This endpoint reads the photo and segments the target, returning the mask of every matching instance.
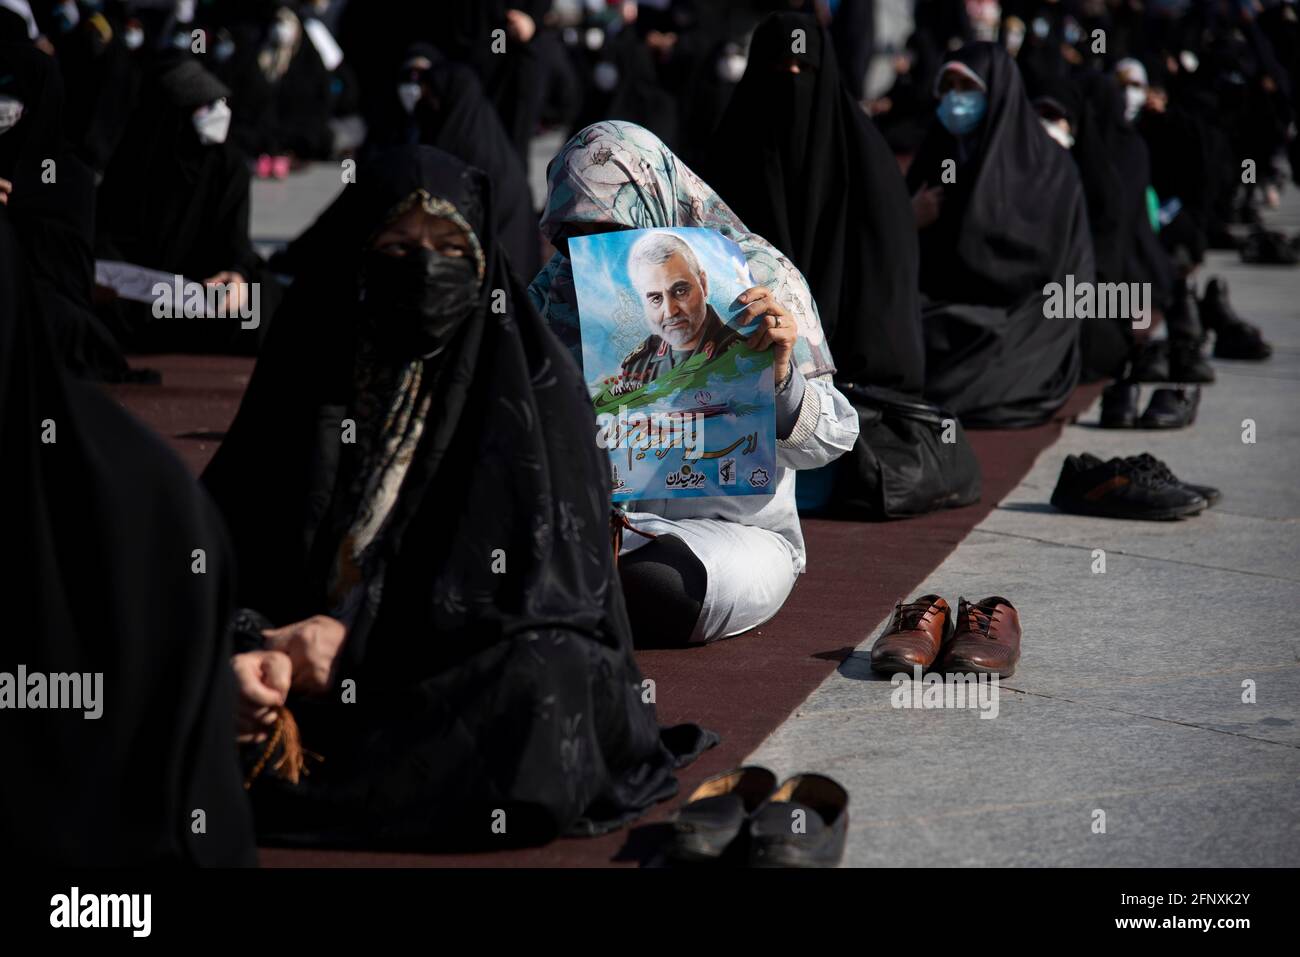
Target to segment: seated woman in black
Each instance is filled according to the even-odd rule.
[[[96,258],[122,261],[200,282],[218,283],[229,290],[222,303],[227,316],[195,322],[154,319],[149,304],[117,302],[105,315],[126,348],[149,351],[254,351],[269,323],[274,283],[259,283],[262,264],[249,239],[249,173],[243,156],[227,142],[232,107],[226,102],[231,92],[189,53],[167,53],[154,64],[144,82],[139,104],[98,190],[96,217]],[[241,311],[258,322],[240,318]]]
[[[94,263],[92,255],[95,189],[93,172],[76,157],[63,139],[63,121],[66,103],[59,63],[29,41],[22,19],[0,6],[0,103],[6,104],[0,121],[0,180],[9,185],[0,189],[0,202],[7,203],[44,320],[68,369],[81,377],[120,382],[134,377],[111,331],[94,313],[92,302]]]
[[[513,267],[521,277],[532,276],[540,266],[541,236],[528,183],[526,164],[514,149],[506,129],[471,67],[448,60],[429,44],[419,43],[408,47],[388,96],[381,101],[386,109],[368,132],[367,154],[398,145],[419,143],[434,146],[487,173],[493,185],[495,226]]]
[[[1136,134],[1130,129],[1128,138],[1114,124],[1122,121],[1122,100],[1119,87],[1105,75],[1081,73],[1071,76],[1059,73],[1028,81],[1028,92],[1045,130],[1061,148],[1068,151],[1079,170],[1084,189],[1093,244],[1096,280],[1100,283],[1153,281],[1152,312],[1167,307],[1168,290],[1146,266],[1142,241],[1144,231],[1158,253],[1146,210],[1146,155]],[[1086,381],[1121,378],[1134,351],[1135,335],[1145,324],[1145,319],[1134,316],[1084,322],[1081,331],[1082,379]]]
[[[261,778],[253,787],[258,828],[265,838],[306,843],[494,846],[611,829],[675,792],[674,765],[714,739],[693,726],[663,738],[631,653],[631,633],[612,562],[608,470],[596,445],[594,416],[575,364],[540,319],[509,269],[493,230],[488,185],[483,175],[433,147],[408,146],[376,157],[327,213],[336,233],[314,271],[299,276],[259,363],[237,418],[204,479],[228,519],[240,564],[240,601],[264,615],[263,644],[292,658],[295,713],[305,747],[326,759],[296,785]]]
[[[234,749],[233,686],[226,632],[233,590],[230,550],[219,515],[168,447],[96,386],[65,374],[6,203],[0,202],[0,463],[0,500],[19,504],[5,520],[4,543],[14,556],[0,579],[0,602],[6,610],[6,635],[0,647],[0,762],[6,782],[0,789],[0,845],[7,866],[109,867],[242,866],[256,863],[252,826]]]
[[[1044,317],[1048,283],[1094,282],[1093,253],[1084,193],[1074,161],[1044,130],[1025,93],[1015,63],[1000,45],[976,42],[960,49],[940,69],[938,121],[928,134],[908,172],[920,229],[923,324],[926,347],[926,397],[956,413],[967,426],[1022,427],[1042,422],[1063,405],[1080,378],[1079,319]]]

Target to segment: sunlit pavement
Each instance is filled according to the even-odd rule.
[[[1300,865],[1300,446],[1300,267],[1246,267],[1235,254],[1212,253],[1204,272],[1227,278],[1237,312],[1261,326],[1276,352],[1264,363],[1214,361],[1219,381],[1205,389],[1197,424],[1178,432],[1100,430],[1096,405],[1044,452],[1026,478],[910,597],[936,592],[950,600],[1005,595],[1020,611],[1024,634],[1020,670],[1001,685],[996,718],[981,718],[979,710],[894,709],[890,682],[873,677],[866,656],[884,622],[863,622],[862,644],[750,760],[785,774],[806,770],[832,774],[851,792],[851,829],[845,865],[1239,865]],[[1173,523],[1116,521],[1061,515],[1047,504],[1065,455],[1086,450],[1104,458],[1150,451],[1188,481],[1220,487],[1224,500],[1198,517]],[[1300,202],[1293,191],[1269,224],[1294,232],[1300,224]],[[1256,442],[1242,442],[1246,419],[1255,422]]]

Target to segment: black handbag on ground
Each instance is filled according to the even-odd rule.
[[[971,504],[981,497],[980,466],[963,428],[954,415],[933,404],[881,387],[837,383],[837,387],[858,411],[861,432],[853,448],[838,459],[831,509],[849,518],[900,518]]]

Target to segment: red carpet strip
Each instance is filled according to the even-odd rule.
[[[1022,479],[1040,453],[1054,443],[1064,423],[1084,409],[1100,392],[1100,386],[1080,388],[1055,421],[1029,430],[970,432],[983,472],[983,496],[975,505],[899,522],[874,523],[804,520],[809,566],[780,615],[754,633],[698,649],[640,652],[637,656],[644,675],[654,680],[661,723],[695,722],[719,732],[722,743],[680,773],[679,797],[657,807],[631,828],[595,839],[564,839],[542,848],[473,854],[439,855],[265,848],[261,853],[262,866],[508,866],[545,867],[635,865],[653,860],[666,819],[703,778],[738,764],[781,724],[891,610],[895,601],[911,597],[911,592]],[[162,370],[163,386],[115,386],[111,390],[133,413],[160,432],[197,475],[211,457],[235,412],[251,368],[252,360],[226,357],[152,356],[135,362]]]

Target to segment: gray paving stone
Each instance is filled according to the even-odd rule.
[[[341,163],[311,163],[284,180],[254,180],[251,187],[250,206],[250,234],[261,250],[278,248],[294,238],[313,221],[343,188]]]
[[[1251,268],[1216,252],[1206,272],[1227,277],[1236,311],[1262,328],[1277,350],[1269,363],[1215,363],[1219,382],[1205,389],[1196,426],[1175,432],[1100,430],[1095,405],[1042,456],[1024,480],[915,592],[974,598],[1000,593],[1017,603],[1025,629],[1024,654],[1016,675],[1001,684],[997,718],[984,720],[977,711],[895,709],[888,680],[871,674],[867,653],[884,622],[867,623],[857,650],[748,760],[787,774],[809,769],[833,775],[848,788],[854,803],[845,865],[1300,866],[1300,627],[1294,623],[1300,588],[1300,270]],[[1167,523],[1112,521],[1062,515],[1047,504],[1065,455],[1085,450],[1105,458],[1150,450],[1184,479],[1222,488],[1222,504],[1194,519]],[[1300,204],[1292,196],[1279,221],[1296,226]],[[1241,442],[1243,418],[1256,420],[1257,442]],[[1092,833],[1092,810],[1106,810],[1107,833]],[[1106,573],[1091,571],[1096,547],[1106,550]],[[1255,704],[1241,702],[1245,680],[1255,681]]]
[[[783,776],[805,770],[829,771],[850,789],[852,826],[844,864],[852,866],[927,866],[1089,864],[1253,866],[1300,863],[1300,749],[1054,699],[1002,691],[997,718],[983,720],[976,711],[924,711],[878,708],[867,713],[824,713],[793,716],[752,758]],[[1092,811],[1106,811],[1106,834],[1092,834]]]

